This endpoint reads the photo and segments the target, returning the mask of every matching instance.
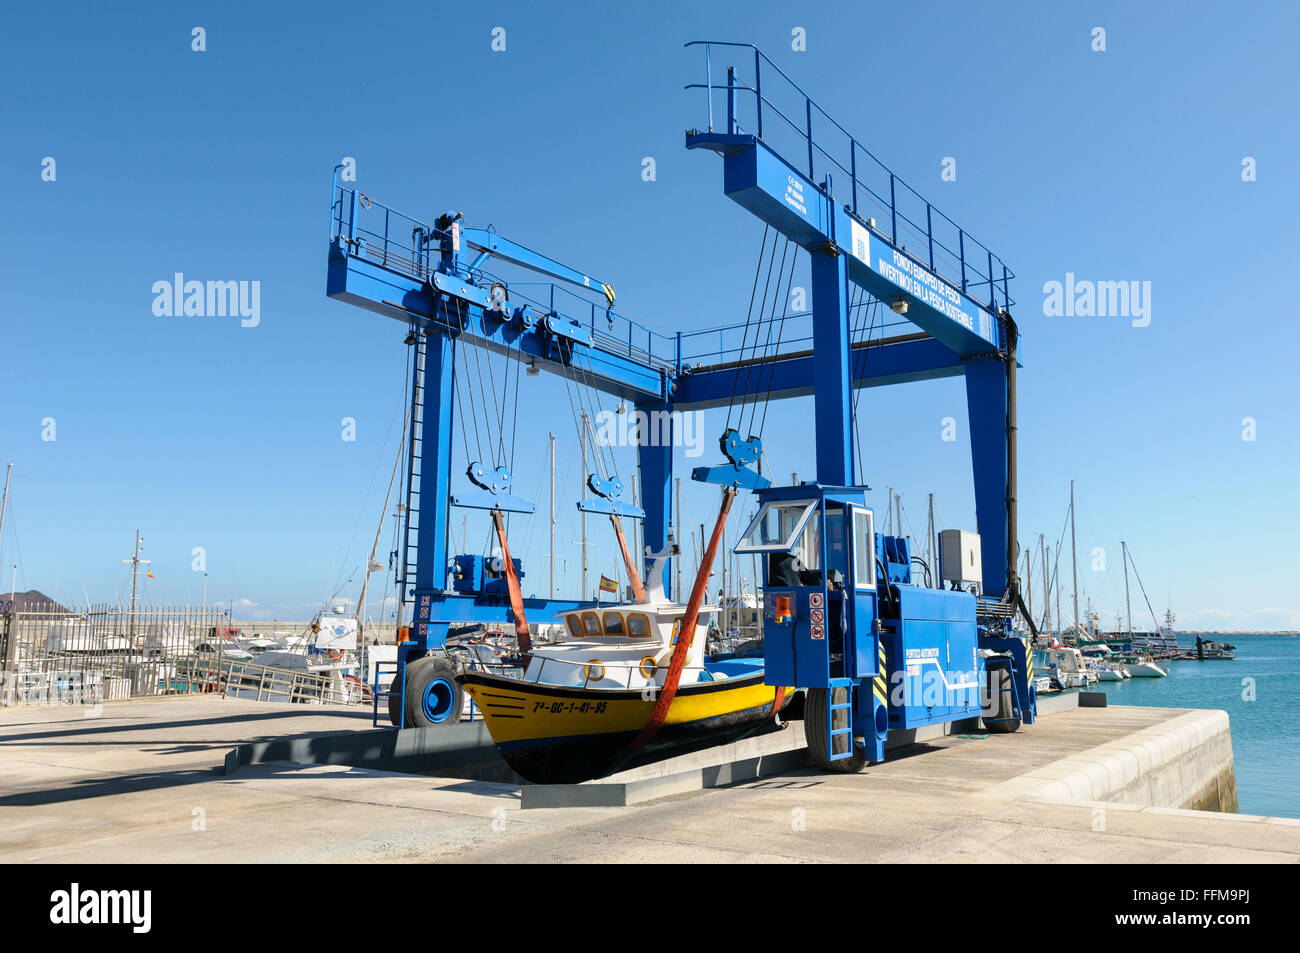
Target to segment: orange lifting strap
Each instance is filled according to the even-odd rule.
[[[639,573],[629,551],[621,524],[621,520],[617,514],[609,514],[617,538],[625,565],[629,575],[629,579],[635,601],[639,604],[644,604],[646,600],[643,584]]]
[[[645,726],[629,746],[635,751],[651,740],[662,727],[678,687],[687,652],[693,640],[698,613],[702,603],[711,567],[715,558],[724,526],[733,500],[737,493],[736,488],[728,487],[723,490],[723,500],[708,547],[699,567],[692,591],[679,627],[677,640],[666,676],[655,705]]]
[[[518,578],[515,572],[507,543],[503,517],[501,511],[495,509],[491,511],[504,561],[504,568],[520,654],[527,654],[531,652],[531,640]]]

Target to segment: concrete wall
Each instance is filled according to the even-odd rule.
[[[1103,802],[1236,813],[1237,797],[1228,713],[1220,710],[1195,710],[1178,713],[1172,710],[1170,720],[1031,771],[988,790],[984,796],[1040,797],[1055,800]]]

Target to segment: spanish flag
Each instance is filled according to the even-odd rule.
[[[146,576],[151,579],[156,579],[156,578],[155,574],[151,571],[147,571]]]
[[[616,581],[607,577],[602,574],[600,578],[599,587],[601,591],[615,593],[619,590]]]

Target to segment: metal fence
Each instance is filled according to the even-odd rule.
[[[310,622],[237,622],[218,608],[175,605],[137,606],[93,605],[80,609],[51,608],[39,611],[11,611],[0,616],[0,705],[97,704],[104,701],[178,694],[211,693],[272,701],[360,702],[364,693],[359,678],[346,682],[316,673],[259,666],[248,650],[306,644],[310,636]]]

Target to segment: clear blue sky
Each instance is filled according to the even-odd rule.
[[[452,209],[613,283],[627,309],[664,328],[697,328],[743,318],[762,225],[722,195],[720,161],[682,148],[683,129],[704,123],[702,100],[681,88],[702,72],[691,38],[756,42],[875,153],[1013,266],[1025,360],[1020,382],[1022,541],[1059,535],[1071,477],[1079,482],[1080,581],[1108,623],[1124,600],[1118,541],[1128,539],[1157,612],[1170,602],[1186,627],[1300,627],[1290,543],[1298,538],[1295,305],[1283,290],[1297,258],[1296,8],[1281,4],[789,3],[529,4],[29,5],[3,13],[0,170],[6,187],[0,457],[16,465],[0,563],[18,563],[17,583],[76,601],[122,597],[134,530],[142,529],[154,572],[147,598],[198,602],[203,580],[191,570],[192,547],[206,548],[210,599],[236,602],[236,615],[303,619],[331,592],[356,595],[393,458],[405,361],[402,326],[324,296],[330,169],[344,156],[356,157],[360,189],[416,216]],[[866,392],[877,428],[865,434],[867,483],[899,488],[913,530],[923,532],[926,493],[935,492],[945,526],[975,528],[961,380]],[[516,464],[518,488],[545,505],[545,433],[557,432],[570,501],[577,487],[574,428],[554,381],[541,377],[524,407]],[[179,271],[192,278],[261,281],[261,323],[154,316],[152,284]],[[1136,329],[1124,318],[1045,318],[1042,286],[1070,272],[1084,279],[1151,281],[1151,326]],[[774,408],[766,436],[773,469],[811,477],[807,400]],[[512,529],[527,567],[526,591],[545,592],[545,520]],[[616,568],[607,532],[594,527],[593,574]],[[559,541],[576,566],[576,522],[566,504]],[[691,494],[692,521],[709,519],[713,495]],[[944,416],[961,421],[959,441],[940,441]],[[1106,547],[1109,572],[1091,570],[1092,548]],[[957,159],[957,181],[940,181],[942,158]],[[356,442],[339,439],[345,416],[357,419]],[[1258,181],[1242,182],[1244,156],[1256,158]],[[206,29],[206,52],[191,51],[192,27]],[[644,156],[656,158],[657,181],[641,180]],[[1095,26],[1107,29],[1105,53],[1090,49]],[[793,28],[806,29],[807,52],[791,50]],[[506,52],[490,49],[495,26],[506,28]],[[1257,440],[1242,441],[1242,418],[1256,419]],[[56,159],[56,181],[41,181],[44,157]],[[55,418],[56,440],[42,440],[44,418]]]

